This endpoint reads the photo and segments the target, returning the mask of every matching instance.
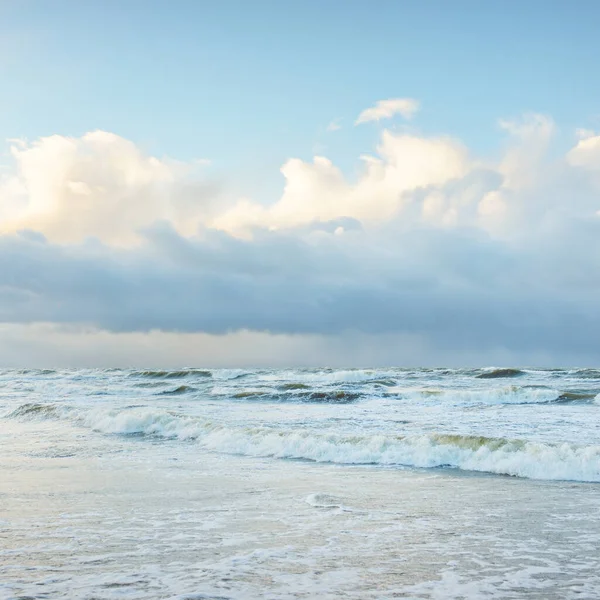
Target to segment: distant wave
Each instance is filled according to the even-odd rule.
[[[250,399],[254,398],[263,399],[269,395],[268,391],[260,390],[245,390],[243,391],[237,392],[233,394],[233,398],[238,399]]]
[[[391,387],[397,385],[397,381],[393,379],[389,378],[387,379],[383,378],[381,379],[377,379],[369,380],[368,383],[372,385],[384,387]]]
[[[61,413],[48,406],[31,404],[22,406],[13,413],[13,417],[29,417],[33,415],[54,418],[58,415],[72,419],[78,424],[106,434],[134,434],[184,440],[195,440],[202,448],[212,451],[250,456],[297,459],[344,464],[392,465],[421,468],[451,468],[537,479],[600,482],[600,446],[537,442],[524,440],[441,433],[399,436],[379,435],[346,435],[295,429],[285,429],[230,427],[217,424],[198,418],[180,415],[174,412],[141,407],[109,410],[93,409],[85,413]]]
[[[232,398],[240,400],[256,400],[272,402],[324,403],[341,404],[351,403],[363,397],[361,393],[341,390],[315,390],[311,391],[309,386],[294,384],[294,387],[282,388],[287,391],[280,392],[263,389],[248,389],[233,393]]]
[[[568,403],[585,402],[596,401],[598,394],[594,392],[582,391],[566,391],[561,393],[559,397],[556,399],[556,403]]]
[[[169,390],[165,390],[157,393],[157,395],[180,395],[196,391],[196,388],[186,385],[181,385],[177,387]]]
[[[596,369],[577,369],[568,372],[568,375],[576,377],[582,379],[600,379],[600,370]]]
[[[502,368],[500,369],[495,369],[478,374],[475,378],[482,379],[486,379],[507,378],[516,377],[524,375],[524,371],[514,368]]]
[[[156,370],[136,371],[129,374],[133,377],[138,377],[162,379],[177,379],[189,377],[205,377],[207,378],[212,377],[212,372],[208,370],[188,369],[186,370],[177,370],[173,371],[161,370]]]
[[[16,371],[20,374],[31,375],[29,374],[38,375],[50,375],[55,374],[58,372],[56,370],[50,369],[23,369]]]
[[[310,389],[310,386],[304,383],[294,382],[289,382],[291,383],[286,383],[279,386],[279,389],[284,390],[293,390],[306,389]]]
[[[342,403],[348,403],[353,402],[360,398],[362,394],[358,393],[345,391],[315,391],[311,392],[307,392],[296,395],[304,402]]]
[[[296,384],[318,385],[364,383],[379,383],[392,381],[394,385],[396,378],[404,375],[405,371],[401,369],[342,369],[338,370],[330,369],[322,369],[318,370],[305,370],[281,371],[263,375],[262,380],[266,382],[270,380],[274,382],[287,379]]]
[[[457,405],[471,405],[484,404],[491,405],[514,404],[539,404],[552,403],[561,400],[566,401],[581,400],[584,394],[571,393],[545,387],[521,386],[511,385],[486,389],[463,389],[427,388],[389,388],[388,393],[415,400],[430,400]],[[588,394],[587,398],[593,398],[593,394]]]
[[[52,404],[34,403],[27,403],[22,405],[7,415],[8,418],[38,418],[42,419],[59,418],[61,414],[57,405]]]

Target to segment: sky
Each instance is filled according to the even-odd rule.
[[[162,1],[0,0],[0,366],[369,366],[598,365],[600,356],[600,80],[596,75],[600,51],[600,5],[595,1],[530,0],[526,2],[305,0],[301,2],[255,1]]]

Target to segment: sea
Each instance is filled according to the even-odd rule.
[[[146,600],[255,599],[490,599],[600,599],[600,370],[586,369],[347,369],[15,370],[0,370],[0,599]]]

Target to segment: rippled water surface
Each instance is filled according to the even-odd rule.
[[[330,370],[142,370],[0,371],[0,597],[5,598],[470,598],[600,598],[600,370],[489,369],[473,370],[424,369]]]

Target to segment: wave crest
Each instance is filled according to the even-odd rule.
[[[498,369],[495,369],[478,374],[475,378],[482,379],[510,378],[519,376],[524,375],[524,371],[514,368],[502,368]]]
[[[179,395],[186,394],[191,392],[196,391],[196,388],[186,385],[180,385],[176,387],[176,388],[159,392],[158,391],[158,395]]]
[[[134,408],[120,411],[93,411],[78,419],[80,423],[100,432],[112,434],[138,434],[182,440],[195,440],[202,448],[212,451],[250,456],[296,459],[343,464],[364,464],[428,468],[443,467],[536,479],[600,482],[600,445],[580,446],[569,443],[556,443],[444,433],[399,436],[369,435],[354,436],[304,430],[285,430],[260,427],[250,428],[226,426],[172,412]]]
[[[234,393],[232,397],[239,400],[257,400],[271,402],[325,403],[336,404],[349,404],[361,398],[362,394],[358,392],[353,392],[342,390],[324,390],[306,391],[311,389],[307,386],[288,388],[283,392],[275,392],[270,390],[258,389],[248,389]]]
[[[52,404],[32,403],[27,403],[22,405],[7,415],[8,418],[44,419],[59,418],[60,414],[58,407]]]
[[[388,389],[388,393],[397,395],[415,400],[426,400],[466,406],[481,404],[486,405],[517,404],[543,404],[555,402],[559,400],[566,401],[572,401],[580,398],[566,392],[544,387],[522,386],[511,385],[484,389],[463,389],[423,388],[404,388],[400,387]]]
[[[172,371],[162,370],[155,370],[135,371],[130,374],[133,377],[137,377],[159,379],[177,379],[189,377],[203,377],[208,378],[212,377],[212,372],[208,370],[190,369],[183,370],[176,370]]]

